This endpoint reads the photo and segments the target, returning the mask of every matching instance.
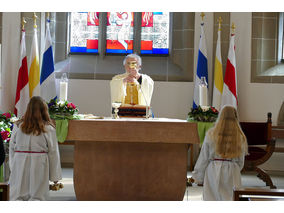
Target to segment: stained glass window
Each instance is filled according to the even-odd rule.
[[[170,14],[167,12],[142,12],[141,23],[141,42],[141,50],[141,55],[169,55],[169,46]],[[133,53],[134,30],[140,30],[134,27],[134,12],[106,12],[107,19],[106,34],[101,38],[106,39],[105,53],[109,54],[126,54]],[[70,53],[98,53],[98,40],[101,26],[99,26],[99,12],[72,12],[70,22]]]
[[[98,48],[99,26],[99,13],[97,12],[72,12],[71,15],[70,37],[70,53],[98,53]]]
[[[133,53],[133,35],[134,17],[134,13],[132,12],[108,12],[107,15],[107,20],[106,41],[106,53],[112,53],[116,54],[117,53],[121,54],[128,53]]]
[[[141,54],[157,54],[161,55],[165,54],[165,55],[169,54],[169,35],[170,17],[168,12],[142,12],[141,39]]]

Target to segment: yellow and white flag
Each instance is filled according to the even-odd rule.
[[[223,84],[223,73],[222,66],[221,49],[221,45],[220,41],[221,35],[221,29],[219,25],[218,34],[218,35],[216,47],[215,66],[214,71],[214,80],[213,95],[212,106],[216,108],[219,112],[220,111],[222,98]]]
[[[32,43],[30,56],[29,71],[29,90],[30,98],[34,96],[39,96],[40,94],[40,74],[39,57],[38,44],[37,33],[37,29],[35,24],[34,30],[34,34]]]

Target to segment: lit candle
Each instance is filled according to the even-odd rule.
[[[199,103],[200,101],[199,105],[202,106],[207,106],[207,87],[203,85],[199,85],[199,100],[200,98]]]
[[[66,101],[67,99],[68,84],[68,82],[65,82],[61,81],[60,84],[60,99],[59,97],[60,101]]]

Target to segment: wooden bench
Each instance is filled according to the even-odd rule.
[[[0,201],[8,201],[9,199],[9,184],[7,183],[0,183],[0,191],[1,189],[0,194]]]
[[[279,200],[283,201],[284,199],[284,189],[275,189],[255,188],[235,188],[234,191],[234,201],[281,201]]]

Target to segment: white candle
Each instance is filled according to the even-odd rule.
[[[60,82],[60,99],[59,97],[60,101],[66,101],[67,99],[68,84],[68,82]]]
[[[207,87],[204,85],[199,85],[199,105],[202,106],[207,106]]]

